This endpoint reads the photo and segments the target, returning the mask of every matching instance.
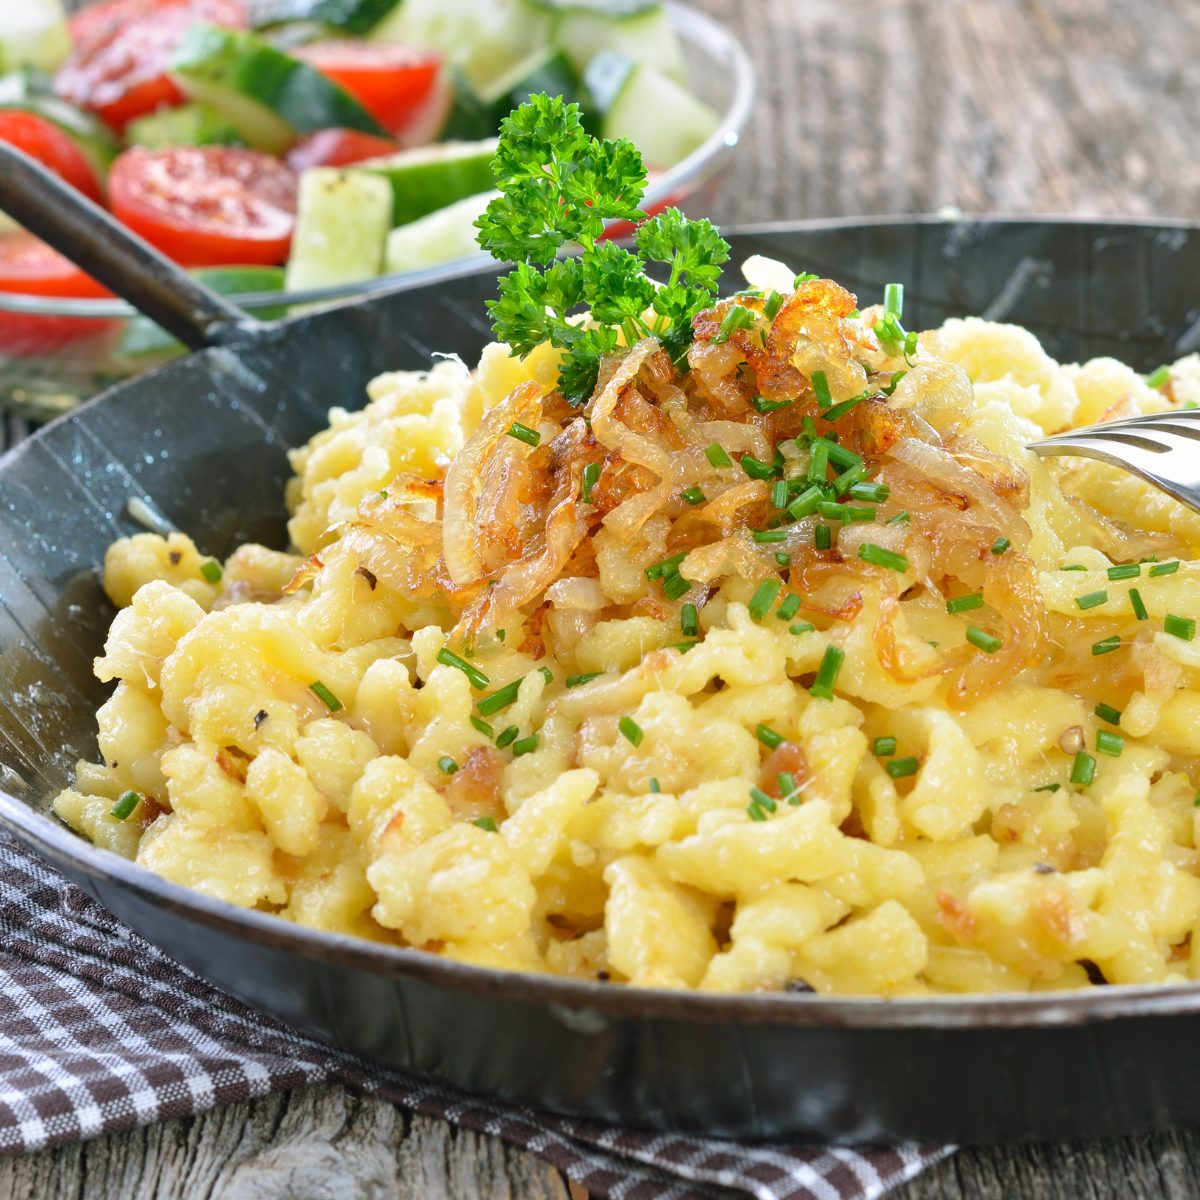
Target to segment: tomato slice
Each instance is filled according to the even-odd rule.
[[[317,41],[297,48],[292,53],[306,62],[353,96],[383,128],[394,134],[402,134],[409,122],[419,115],[434,86],[440,70],[441,58],[436,52],[400,45],[348,40]]]
[[[340,167],[383,155],[393,154],[399,146],[393,141],[351,129],[329,128],[304,137],[287,152],[286,161],[291,168],[298,173],[311,167],[322,166]]]
[[[0,139],[26,152],[85,195],[98,203],[104,203],[99,183],[91,164],[83,152],[65,132],[51,122],[33,114],[14,109],[0,110]]]
[[[118,156],[109,174],[111,209],[119,219],[174,260],[186,266],[282,264],[288,254],[296,210],[297,179],[289,167],[267,154],[252,150],[220,146],[174,148],[158,151],[133,148]]]
[[[59,298],[107,298],[112,294],[48,245],[26,231],[0,235],[0,292]],[[107,319],[46,316],[8,312],[0,310],[0,354],[12,357],[36,356],[52,351],[80,338],[108,330],[120,322]]]
[[[184,98],[166,73],[165,67],[189,28],[198,21],[239,28],[247,26],[247,12],[242,0],[99,0],[72,17],[69,24],[75,48],[55,76],[55,90],[65,99],[94,112],[119,132],[130,120],[159,108],[180,104]]]

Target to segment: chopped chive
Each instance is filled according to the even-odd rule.
[[[903,317],[903,299],[904,291],[903,284],[897,283],[890,283],[885,286],[884,293],[884,306],[887,313],[897,318]]]
[[[887,568],[900,573],[906,572],[909,567],[909,562],[906,556],[869,542],[862,542],[858,548],[858,556],[862,561]]]
[[[309,689],[326,707],[331,712],[337,712],[343,708],[343,704],[322,681],[316,680],[309,685]]]
[[[1171,562],[1157,563],[1149,567],[1148,574],[1151,577],[1157,577],[1172,574],[1179,570],[1180,562],[1176,560]]]
[[[462,671],[476,690],[484,690],[490,683],[488,676],[461,657],[445,648],[438,652],[436,661],[442,664]]]
[[[781,479],[774,482],[771,489],[771,502],[772,506],[778,509],[783,509],[787,507],[789,502],[789,486],[788,481]]]
[[[754,541],[759,544],[769,544],[780,543],[786,541],[788,537],[788,530],[781,528],[776,529],[762,530],[754,530],[752,536]]]
[[[541,436],[539,432],[519,422],[514,422],[507,432],[507,436],[512,437],[532,447],[536,447],[540,444]]]
[[[1101,590],[1075,597],[1075,604],[1082,610],[1086,610],[1106,603],[1108,599],[1108,594],[1106,590]]]
[[[890,489],[887,484],[873,481],[861,481],[852,484],[849,488],[849,494],[853,499],[875,503],[883,503],[890,497]]]
[[[818,438],[814,440],[814,448],[818,445],[825,444],[830,462],[835,468],[844,470],[850,467],[861,465],[864,461],[861,456],[839,445],[832,434],[827,437]]]
[[[748,814],[753,821],[762,822],[768,819],[767,813],[756,803],[752,802],[747,808]]]
[[[788,513],[796,520],[800,520],[816,512],[818,504],[823,500],[823,493],[821,487],[815,484],[801,493],[787,508]]]
[[[601,464],[597,462],[591,462],[585,465],[582,476],[582,498],[584,503],[592,504],[592,491],[599,479],[601,472]]]
[[[906,376],[908,372],[902,370],[891,373],[890,383],[880,389],[884,396],[891,397],[901,382]]]
[[[710,464],[715,468],[728,468],[733,466],[733,461],[723,447],[715,442],[706,447],[705,454]]]
[[[831,548],[832,540],[832,532],[830,526],[823,524],[819,524],[815,527],[814,534],[814,544],[816,549],[821,550],[827,550]]]
[[[1066,571],[1085,572],[1089,569],[1081,564],[1070,564],[1068,565],[1060,566],[1060,571]]]
[[[810,380],[819,408],[824,410],[832,406],[832,397],[825,371],[818,370],[813,372]]]
[[[773,750],[783,743],[785,737],[763,723],[759,723],[755,730],[755,735],[757,739],[769,748]]]
[[[901,510],[888,519],[886,523],[888,526],[906,523],[910,522],[910,514],[905,510]]]
[[[1111,706],[1104,703],[1098,703],[1094,709],[1094,714],[1101,719],[1113,725],[1119,725],[1122,714],[1122,712]]]
[[[777,776],[777,784],[780,791],[781,797],[787,797],[794,793],[798,790],[798,785],[794,775],[789,772],[780,772]]]
[[[680,574],[676,573],[663,581],[663,592],[670,600],[676,600],[687,594],[691,589],[691,583]]]
[[[859,404],[870,398],[870,391],[865,391],[856,396],[832,406],[823,411],[822,416],[824,420],[831,422],[839,419]]]
[[[775,800],[760,788],[753,787],[749,790],[752,801],[767,812],[772,813],[776,811],[777,807]]]
[[[792,559],[790,554],[786,552],[777,551],[774,556],[778,565],[782,567],[787,567],[791,565]]]
[[[531,752],[537,748],[539,741],[539,734],[535,733],[527,737],[514,742],[512,746],[512,751],[514,758],[519,757]]]
[[[565,687],[569,689],[587,684],[602,676],[605,672],[589,672],[568,676],[565,681]]]
[[[831,520],[849,520],[847,506],[840,502],[829,500],[821,500],[817,506],[817,510],[821,516]]]
[[[892,760],[885,764],[886,773],[893,779],[898,779],[914,775],[919,767],[919,759],[911,756]]]
[[[686,557],[686,552],[681,552],[668,558],[647,566],[644,570],[646,577],[652,580],[673,574]]]
[[[859,463],[853,465],[833,479],[832,485],[835,495],[842,495],[846,494],[856,485],[862,482],[867,470],[866,463]],[[869,499],[869,497],[858,497],[862,499]]]
[[[479,713],[483,716],[490,716],[513,704],[517,698],[520,686],[521,680],[517,679],[502,687],[478,701],[477,706]]]
[[[627,715],[620,718],[618,728],[621,734],[635,747],[641,746],[644,736],[644,732],[638,724]]]
[[[696,605],[687,603],[682,606],[680,618],[681,631],[684,637],[691,638],[697,637],[699,633],[698,612]]]
[[[1093,643],[1091,647],[1091,652],[1093,656],[1098,656],[1118,650],[1121,646],[1121,639],[1119,635],[1113,635],[1109,637]]]
[[[781,587],[781,581],[776,578],[763,581],[756,590],[748,606],[751,617],[756,620],[763,619],[774,603]]]
[[[498,748],[503,749],[510,745],[517,739],[519,732],[519,728],[515,725],[510,725],[503,730],[495,739],[495,743]]]
[[[506,638],[506,629],[501,628],[496,631],[496,637],[499,642],[504,643]]]
[[[897,739],[892,736],[884,736],[875,738],[872,743],[872,753],[877,757],[889,757],[895,755],[897,747]]]
[[[649,791],[652,793],[657,794],[661,793],[661,785],[657,777],[650,777],[648,784]]]
[[[701,488],[693,486],[687,489],[681,493],[681,497],[688,505],[695,506],[706,502],[707,498]]]
[[[676,643],[668,643],[665,648],[670,649],[676,649],[682,654],[686,653],[700,644],[700,639],[684,641]]]
[[[801,597],[795,593],[791,593],[785,597],[775,615],[779,619],[785,621],[789,621],[796,615],[801,605]]]
[[[1039,786],[1033,789],[1035,793],[1047,792],[1052,793],[1059,791],[1061,789],[1061,785],[1057,783],[1051,783],[1051,784]]]
[[[953,614],[980,609],[983,605],[984,601],[981,593],[973,593],[947,600],[945,606],[947,613]]]
[[[1145,376],[1145,383],[1150,387],[1159,391],[1170,380],[1170,368],[1166,365],[1161,365],[1149,374]]]
[[[1191,618],[1184,618],[1168,613],[1164,618],[1164,632],[1186,641],[1190,641],[1194,639],[1196,628],[1196,621]]]
[[[459,770],[459,766],[455,759],[447,754],[439,758],[437,764],[439,770],[447,776],[451,776]]]
[[[755,395],[750,402],[759,413],[768,414],[790,407],[795,403],[794,399],[771,401],[760,395]]]
[[[814,682],[809,689],[811,695],[818,698],[833,699],[833,689],[845,658],[844,651],[833,645],[827,645]]]
[[[475,729],[486,737],[490,739],[494,737],[494,727],[475,715],[471,715],[470,722]]]
[[[1070,775],[1070,782],[1082,786],[1088,786],[1093,782],[1096,765],[1096,759],[1085,751],[1081,750],[1075,754]]]
[[[118,799],[110,811],[110,815],[116,819],[124,821],[133,813],[142,798],[136,791],[126,791]]]
[[[743,455],[739,461],[742,468],[746,475],[753,479],[764,480],[772,478],[775,472],[772,466],[759,460],[751,455]]]
[[[541,666],[537,669],[547,684],[552,683],[553,681],[553,672],[547,667]]]
[[[850,522],[873,522],[877,514],[877,509],[858,506],[847,505],[842,520]]]
[[[809,480],[815,483],[823,483],[826,478],[828,468],[829,454],[828,444],[822,440],[815,440],[812,447],[807,474]]]
[[[1140,577],[1141,572],[1141,565],[1134,563],[1111,566],[1107,570],[1107,577],[1114,581]]]
[[[1001,648],[1003,643],[1001,638],[975,626],[968,626],[966,633],[966,640],[979,649],[987,653],[994,653]]]
[[[909,331],[905,334],[903,346],[903,353],[906,360],[909,360],[916,351],[918,347],[918,335],[916,331]]]
[[[219,584],[223,576],[223,571],[221,565],[214,558],[201,563],[199,569],[200,573],[205,580],[211,584]]]
[[[768,320],[774,320],[783,304],[783,297],[779,292],[772,290],[765,301],[764,308],[764,314]]]
[[[755,314],[750,310],[740,305],[734,305],[727,312],[721,322],[718,332],[711,339],[712,344],[716,345],[726,343],[736,330],[743,330],[752,327],[755,322]]]
[[[815,626],[810,623],[799,623],[789,626],[789,633],[794,636],[800,636],[804,634],[815,630]]]
[[[1115,757],[1119,757],[1124,749],[1125,740],[1122,735],[1105,730],[1099,730],[1096,735],[1096,751]]]
[[[1148,619],[1148,613],[1139,591],[1135,588],[1131,588],[1128,594],[1131,606],[1137,620],[1142,621]]]
[[[494,833],[499,832],[495,820],[491,817],[486,816],[474,819],[471,823],[475,826],[488,832]]]
[[[1010,548],[1011,544],[1010,540],[1006,537],[998,537],[989,550],[994,555],[1000,555],[1006,552]]]
[[[812,273],[801,273],[794,276],[793,289],[799,289],[801,285],[807,282],[816,280],[821,277]]]

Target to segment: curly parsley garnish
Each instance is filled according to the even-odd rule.
[[[689,220],[672,207],[649,219],[638,206],[645,190],[646,170],[639,151],[628,139],[599,140],[583,132],[578,105],[539,93],[503,120],[493,170],[500,192],[477,222],[479,244],[496,258],[516,264],[499,282],[499,300],[488,302],[496,336],[523,357],[545,340],[565,352],[560,367],[560,388],[571,405],[583,405],[595,389],[601,359],[624,340],[627,346],[647,336],[657,337],[678,362],[692,340],[691,317],[712,303],[729,247],[709,220]],[[608,219],[636,223],[635,251],[600,239]],[[661,264],[665,278],[657,283],[645,272],[649,263]],[[558,252],[572,244],[581,248],[577,256],[557,259]],[[577,319],[587,310],[590,322]]]

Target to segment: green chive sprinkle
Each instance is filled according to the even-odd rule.
[[[142,798],[136,791],[126,791],[118,799],[110,811],[110,815],[116,819],[124,821],[133,813]]]
[[[436,661],[442,664],[462,671],[476,690],[483,690],[489,686],[490,681],[488,676],[461,657],[444,648],[437,653]]]
[[[501,749],[505,748],[515,742],[519,733],[519,728],[515,725],[510,725],[503,730],[497,737],[495,741],[496,746]]]
[[[815,626],[810,623],[799,623],[789,626],[789,633],[794,636],[800,636],[804,634],[815,630]]]
[[[748,814],[753,821],[762,822],[768,819],[767,813],[756,803],[752,802],[747,808]]]
[[[832,406],[832,398],[831,393],[825,372],[819,370],[812,373],[811,383],[819,408],[824,410]]]
[[[678,567],[686,557],[686,552],[681,552],[673,556],[647,566],[644,570],[646,577],[652,580],[676,573]]]
[[[437,765],[439,770],[447,776],[451,776],[459,770],[459,766],[453,757],[445,755],[438,759]]]
[[[994,653],[1001,648],[1003,643],[1001,638],[975,626],[968,626],[966,633],[966,640],[979,649],[987,653]]]
[[[764,314],[768,320],[774,320],[783,304],[783,297],[779,292],[772,290],[768,296],[764,305]]]
[[[775,615],[779,620],[789,621],[796,615],[801,605],[801,597],[795,593],[791,593],[785,597]]]
[[[801,273],[794,276],[793,289],[799,289],[802,284],[819,279],[821,277],[812,273]]]
[[[316,680],[309,685],[309,689],[326,707],[331,712],[337,712],[343,708],[343,704],[322,681]]]
[[[1131,606],[1137,620],[1142,621],[1148,619],[1148,613],[1139,591],[1135,588],[1131,588],[1128,594]]]
[[[893,779],[898,779],[914,775],[919,767],[919,760],[915,757],[905,757],[891,760],[885,766],[886,773]]]
[[[1194,619],[1181,617],[1168,613],[1164,618],[1164,632],[1189,642],[1194,639],[1196,628],[1196,623]]]
[[[755,735],[759,741],[772,750],[777,748],[785,740],[783,736],[765,724],[759,723],[755,730]]]
[[[801,493],[788,507],[787,511],[795,520],[800,520],[815,513],[818,505],[823,499],[823,493],[821,487],[815,484]]]
[[[777,807],[775,800],[760,788],[752,787],[750,793],[753,803],[770,813],[775,812]]]
[[[741,457],[740,464],[746,475],[753,479],[764,480],[772,478],[775,473],[773,467],[748,454]]]
[[[1105,730],[1099,730],[1096,735],[1096,751],[1115,757],[1119,757],[1124,749],[1125,740],[1122,735]]]
[[[680,618],[681,631],[684,637],[691,638],[697,637],[699,633],[698,612],[696,605],[687,603],[682,606]]]
[[[706,457],[712,466],[720,469],[732,467],[733,461],[723,447],[714,442],[704,449]]]
[[[823,500],[818,503],[817,508],[820,515],[831,520],[848,520],[848,509],[846,505],[837,501]]]
[[[582,476],[582,498],[584,503],[592,504],[592,490],[598,481],[601,473],[601,464],[597,462],[591,462],[585,465]]]
[[[1000,537],[991,545],[990,552],[994,555],[1000,555],[1006,552],[1010,548],[1011,544],[1010,540],[1006,537]]]
[[[780,528],[779,529],[761,530],[755,530],[752,535],[754,541],[759,544],[773,544],[782,542],[787,540],[788,532],[786,529]]]
[[[498,832],[498,828],[494,819],[486,816],[472,820],[472,824],[477,827],[488,832],[494,833]]]
[[[657,777],[651,777],[648,782],[648,787],[650,792],[656,794],[661,793],[661,785]]]
[[[1082,786],[1088,786],[1093,782],[1096,766],[1096,759],[1085,751],[1079,751],[1074,758],[1070,776],[1070,782]]]
[[[862,542],[858,548],[858,557],[868,563],[888,568],[902,574],[908,570],[909,562],[906,556],[869,542]]]
[[[867,470],[865,463],[856,463],[835,478],[832,485],[835,495],[843,495],[849,492],[851,488],[862,482]],[[867,499],[870,497],[858,497],[862,499]]]
[[[781,552],[777,551],[774,556],[778,565],[782,567],[787,567],[791,565],[792,559],[790,554],[786,552]]]
[[[1106,603],[1108,599],[1108,594],[1105,589],[1075,597],[1075,604],[1082,610],[1086,610]]]
[[[539,741],[539,735],[535,733],[523,739],[514,742],[512,746],[512,751],[514,758],[519,757],[531,752],[537,748]]]
[[[1059,791],[1061,789],[1061,785],[1057,783],[1052,783],[1047,785],[1043,785],[1033,789],[1035,793],[1047,792],[1052,793]]]
[[[1118,650],[1121,646],[1121,639],[1119,635],[1113,635],[1109,637],[1093,643],[1091,647],[1091,652],[1093,656],[1098,656]]]
[[[983,605],[984,601],[981,593],[973,593],[947,600],[945,605],[947,613],[953,614],[980,609]]]
[[[751,617],[756,620],[762,620],[773,605],[781,587],[781,581],[777,579],[769,579],[762,582],[756,590],[748,606]]]
[[[906,523],[910,521],[910,514],[905,510],[901,510],[888,519],[886,525],[896,525]]]
[[[1179,570],[1180,562],[1177,560],[1173,561],[1155,564],[1149,567],[1148,574],[1151,577],[1156,577],[1163,576],[1175,573]]]
[[[814,681],[809,690],[814,697],[832,700],[834,687],[844,659],[844,651],[832,644],[826,648]]]
[[[849,487],[849,494],[853,499],[875,503],[883,503],[890,497],[890,489],[886,483],[870,481],[861,481],[853,484]]]
[[[1121,580],[1140,577],[1141,571],[1141,564],[1132,563],[1130,564],[1121,564],[1107,568],[1107,577],[1111,580]]]
[[[536,447],[540,444],[541,436],[539,432],[519,422],[514,422],[506,434],[532,447]]]
[[[830,526],[823,524],[819,524],[815,527],[814,534],[814,544],[816,549],[821,550],[830,550],[832,542],[832,532]]]
[[[687,594],[691,589],[691,583],[680,574],[676,573],[663,581],[663,592],[670,600],[676,600]]]
[[[837,469],[844,470],[848,468],[862,465],[864,461],[861,456],[839,445],[834,439],[835,435],[831,435],[827,438],[817,439],[815,444],[824,443],[828,449],[829,460]]]
[[[831,422],[839,419],[859,404],[870,398],[870,394],[867,390],[856,396],[832,406],[823,411],[822,416],[824,420]]]
[[[499,642],[504,643],[506,638],[506,629],[501,628],[496,631],[496,637]]]
[[[565,681],[565,687],[569,689],[587,684],[602,676],[605,672],[591,672],[568,676]]]
[[[200,573],[205,580],[211,584],[219,584],[223,576],[223,571],[221,565],[216,560],[210,559],[202,563],[199,568]]]
[[[1152,372],[1145,376],[1145,381],[1148,386],[1154,389],[1158,390],[1163,388],[1170,378],[1170,368],[1166,365],[1161,365]]]
[[[872,743],[872,753],[878,757],[889,757],[895,755],[897,747],[897,739],[892,736],[884,736],[875,738]]]
[[[620,718],[618,725],[620,733],[635,747],[639,747],[644,739],[644,732],[638,724],[630,717],[626,715]]]
[[[770,401],[760,395],[756,395],[751,402],[753,406],[759,413],[766,414],[772,413],[790,407],[795,403],[794,399],[789,399],[777,401]]]
[[[898,318],[902,317],[903,311],[903,301],[904,289],[902,283],[890,283],[885,286],[884,295],[884,306],[887,313]]]
[[[681,493],[681,498],[689,505],[696,506],[706,502],[707,498],[704,492],[698,487],[690,487]]]
[[[1068,565],[1060,566],[1060,571],[1068,571],[1085,572],[1089,569],[1081,564],[1070,564]]]
[[[482,716],[490,716],[510,706],[516,701],[521,683],[520,679],[513,681],[478,701],[477,707],[479,712]]]
[[[815,440],[812,447],[807,475],[809,480],[815,483],[823,483],[826,478],[828,468],[829,456],[828,444],[822,440]]]
[[[1119,725],[1122,714],[1122,712],[1111,706],[1104,703],[1098,703],[1095,707],[1094,714],[1101,719],[1113,725]]]
[[[490,739],[494,737],[494,729],[491,725],[474,715],[470,716],[470,722],[475,729],[486,737]]]
[[[902,370],[892,373],[889,384],[880,389],[884,396],[891,397],[901,382],[906,376],[908,372]]]
[[[789,502],[789,486],[786,480],[781,479],[774,482],[771,489],[771,502],[773,506],[778,509],[783,509],[787,507]]]
[[[750,310],[740,305],[734,305],[728,310],[721,323],[717,334],[711,338],[712,344],[722,344],[728,341],[734,331],[751,328],[755,321],[755,314]]]
[[[553,672],[547,667],[541,666],[537,669],[539,674],[543,677],[544,681],[548,684],[553,682]]]

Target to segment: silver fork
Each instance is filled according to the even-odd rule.
[[[1200,410],[1175,410],[1128,418],[1068,431],[1031,444],[1029,448],[1043,456],[1073,455],[1096,459],[1131,472],[1192,508],[1200,511]]]

